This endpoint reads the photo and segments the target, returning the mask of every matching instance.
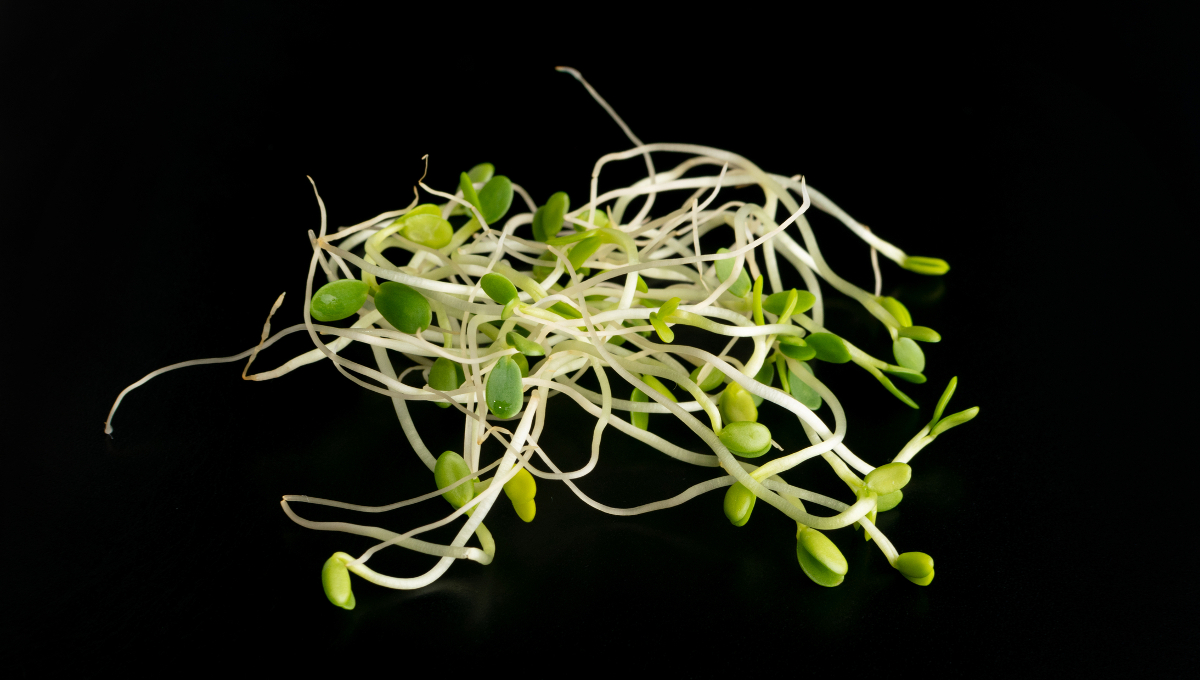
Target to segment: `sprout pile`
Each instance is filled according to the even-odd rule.
[[[589,506],[622,517],[673,507],[722,488],[724,513],[734,526],[744,526],[760,499],[796,522],[796,555],[803,573],[819,586],[838,586],[847,575],[847,561],[824,532],[854,525],[908,581],[926,586],[934,579],[934,560],[923,552],[899,553],[874,520],[901,502],[914,455],[946,431],[975,417],[978,407],[945,416],[956,378],[945,388],[929,422],[886,464],[873,467],[846,447],[847,418],[835,394],[813,374],[812,362],[855,363],[909,408],[918,406],[893,380],[924,384],[922,343],[938,343],[939,333],[916,324],[900,300],[882,295],[878,255],[920,275],[944,275],[949,266],[941,259],[909,256],[858,222],[799,177],[770,174],[737,154],[694,144],[643,144],[576,71],[561,68],[579,79],[629,136],[634,148],[601,157],[594,166],[588,200],[577,208],[563,191],[540,203],[487,162],[462,172],[455,192],[435,190],[420,180],[411,205],[329,234],[323,201],[319,233],[308,232],[313,251],[306,284],[303,322],[271,336],[269,322],[284,298],[275,301],[258,346],[232,357],[190,361],[157,370],[120,393],[105,428],[127,392],[167,370],[199,364],[247,360],[243,378],[267,381],[324,360],[356,384],[390,398],[412,449],[433,476],[429,494],[385,506],[363,506],[305,496],[283,496],[283,512],[302,527],[368,536],[379,542],[356,557],[339,551],[323,565],[322,580],[329,601],[348,610],[355,606],[350,574],[395,590],[421,588],[438,579],[456,559],[490,564],[497,545],[484,522],[503,492],[524,522],[535,520],[538,480],[564,483]],[[609,426],[686,465],[714,468],[713,477],[667,499],[633,508],[611,508],[585,495],[573,482],[595,470]],[[827,265],[805,215],[810,205],[837,218],[868,246],[876,280],[873,294],[843,279]],[[546,425],[547,401],[568,399],[595,419],[588,462],[565,472],[539,444]],[[373,526],[304,520],[291,504],[312,503],[375,514],[440,497],[454,508],[444,519],[399,533]],[[886,328],[893,342],[891,360],[875,358],[825,326],[821,282],[856,302]],[[430,402],[463,416],[462,450],[435,454],[426,447],[410,412],[410,402]],[[854,499],[847,503],[787,483],[784,474],[810,459],[821,459],[848,488]],[[442,558],[425,574],[408,577],[380,574],[367,565],[371,555],[392,545]],[[292,332],[307,332],[316,347],[270,371],[247,374],[259,352]],[[648,175],[629,187],[599,192],[600,172],[611,162],[641,157]],[[767,407],[802,429],[811,445],[793,452],[783,450],[759,416]],[[689,451],[656,434],[653,415],[676,417],[710,449]],[[691,326],[726,343],[718,354],[675,341],[679,326]],[[424,541],[419,534],[465,519],[448,546]],[[370,346],[373,367],[349,360],[339,353],[354,341]],[[780,259],[795,268],[806,289],[784,288]],[[485,465],[480,451],[490,437],[505,448],[500,458]],[[685,154],[685,160],[662,172],[654,164],[664,154]],[[705,253],[699,238],[712,232],[728,245]],[[730,355],[738,341],[753,346],[744,363]],[[734,187],[753,194],[757,202],[728,198]],[[599,392],[579,383],[590,372]],[[814,413],[825,404],[833,426]],[[680,195],[670,211],[651,212]],[[327,282],[315,288],[318,269]],[[349,327],[328,325],[349,318]]]

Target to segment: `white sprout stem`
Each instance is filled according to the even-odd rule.
[[[932,426],[927,424],[910,440],[894,458],[893,462],[907,463],[911,461],[914,456],[936,439],[936,435],[929,435]]]
[[[482,522],[506,482],[514,476],[520,467],[512,465],[516,459],[515,451],[520,450],[529,431],[531,418],[536,409],[528,409],[515,434],[512,443],[501,462],[496,474],[497,483],[493,483],[479,495],[442,520],[419,527],[403,534],[390,537],[368,550],[355,560],[347,563],[346,567],[353,573],[375,584],[394,589],[407,590],[421,588],[437,580],[450,566],[455,558],[450,556],[442,557],[435,566],[421,576],[409,578],[394,577],[381,574],[366,566],[365,561],[380,549],[400,542],[420,533],[442,526],[462,515],[472,508],[476,509],[451,543],[450,547],[462,547]]]
[[[319,522],[307,520],[298,516],[290,507],[286,497],[281,503],[285,513],[297,524],[306,528],[322,531],[335,531],[374,538],[383,541],[393,541],[395,545],[421,553],[455,559],[468,559],[484,565],[490,564],[495,552],[494,542],[487,540],[483,550],[473,547],[445,546],[412,538],[406,538],[385,529],[342,522]]]
[[[116,398],[105,422],[105,434],[113,434],[112,422],[116,412],[122,401],[128,393],[152,379],[165,373],[182,368],[194,366],[222,363],[230,363],[246,359],[254,353],[269,347],[282,337],[305,329],[305,324],[297,324],[282,331],[253,347],[233,356],[191,360],[175,363],[151,372],[132,384],[123,389]]]

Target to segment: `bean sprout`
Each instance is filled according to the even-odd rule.
[[[728,151],[690,144],[643,144],[577,71],[559,68],[578,79],[621,127],[634,146],[596,161],[586,204],[573,208],[562,191],[539,207],[526,190],[483,163],[464,173],[454,191],[436,190],[419,181],[411,205],[329,233],[324,203],[312,185],[321,211],[305,288],[303,322],[271,335],[270,322],[284,300],[275,300],[256,346],[236,356],[183,362],[155,371],[120,392],[105,423],[108,434],[117,408],[130,390],[169,370],[199,364],[246,361],[242,378],[258,381],[280,378],[311,363],[328,362],[350,381],[390,398],[411,448],[434,475],[436,491],[377,508],[299,495],[284,495],[281,506],[289,518],[307,528],[366,536],[379,542],[357,557],[337,552],[322,569],[326,595],[338,607],[354,608],[349,573],[389,588],[418,589],[438,579],[456,559],[490,564],[496,541],[484,523],[503,489],[521,520],[534,520],[538,479],[563,483],[587,505],[613,515],[636,515],[679,505],[716,489],[725,489],[724,512],[735,526],[744,525],[760,499],[797,522],[797,558],[805,574],[818,585],[837,586],[847,573],[846,559],[822,531],[858,526],[905,578],[922,586],[933,581],[933,560],[923,552],[899,553],[874,522],[878,513],[895,508],[912,473],[909,461],[940,434],[976,416],[978,407],[942,417],[958,379],[951,379],[930,421],[888,464],[873,466],[846,446],[847,422],[841,402],[813,370],[812,362],[854,363],[910,408],[918,405],[891,380],[925,383],[923,344],[941,340],[934,330],[916,325],[901,302],[883,295],[880,256],[918,274],[941,275],[949,269],[942,259],[910,256],[853,218],[799,176],[775,175]],[[611,507],[586,495],[574,484],[600,464],[604,435],[614,429],[683,464],[719,469],[711,478],[669,498],[632,508]],[[805,215],[812,206],[833,216],[864,242],[875,276],[871,293],[837,275],[825,259]],[[562,394],[594,420],[587,464],[565,472],[539,443],[547,425],[547,401]],[[348,523],[308,521],[292,506],[304,502],[369,513],[390,511],[440,496],[456,508],[443,519],[402,532]],[[889,331],[895,363],[872,356],[826,327],[821,282],[856,301]],[[463,449],[435,455],[425,445],[410,409],[415,401],[457,410],[463,421]],[[855,497],[849,504],[790,484],[781,476],[806,461],[822,459]],[[389,577],[366,566],[372,555],[391,545],[441,557],[434,568],[416,577]],[[249,375],[250,364],[285,334],[306,331],[315,348],[269,370]],[[793,415],[811,444],[796,451],[782,450],[758,415],[765,410]],[[600,192],[600,176],[607,163],[643,158],[648,176],[630,186]],[[670,414],[699,436],[709,450],[689,451],[650,431],[656,420]],[[683,326],[728,340],[719,355],[675,340]],[[449,545],[426,542],[416,536],[468,516]],[[374,367],[345,358],[341,351],[355,341],[371,346]],[[779,257],[794,268],[808,290],[784,289]],[[500,459],[484,465],[481,446],[492,436],[505,448]],[[701,238],[731,229],[726,248],[703,252]],[[669,170],[656,170],[655,158],[673,154],[687,157]],[[681,191],[687,196],[672,212],[650,215]],[[744,363],[728,355],[738,342],[752,350]],[[509,214],[514,194],[529,210]],[[759,466],[746,461],[772,452],[780,453]],[[593,375],[599,392],[578,384]],[[643,201],[635,215],[625,218],[634,199]],[[327,325],[355,316],[348,328]],[[437,202],[419,203],[422,190]],[[481,548],[465,547],[473,534]],[[806,503],[829,510],[813,514]]]

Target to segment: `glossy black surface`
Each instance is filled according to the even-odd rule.
[[[5,623],[32,675],[48,663],[93,668],[170,659],[178,670],[250,654],[280,667],[334,660],[348,671],[434,658],[475,671],[508,654],[567,673],[611,665],[628,673],[664,661],[693,676],[742,665],[837,673],[992,667],[1013,671],[1151,658],[1177,669],[1190,658],[1181,614],[1196,603],[1184,542],[1151,534],[1174,516],[1145,469],[1179,454],[1140,430],[1157,417],[1146,392],[1121,382],[1162,352],[1118,334],[1121,328],[1171,332],[1164,292],[1183,286],[1185,269],[1162,266],[1195,217],[1196,86],[1181,31],[1168,16],[1130,27],[1110,44],[1092,38],[1068,47],[1048,29],[958,43],[857,40],[857,52],[819,32],[785,50],[782,30],[759,53],[716,39],[708,48],[655,46],[673,58],[638,66],[619,40],[609,47],[514,54],[507,43],[424,42],[377,27],[356,43],[333,41],[317,7],[293,8],[287,16],[235,6],[200,14],[122,10],[54,18],[10,9],[11,124],[5,132],[9,251],[36,300],[11,309],[8,395],[17,402],[6,448],[19,503],[6,520],[13,584]],[[321,363],[265,384],[240,381],[240,364],[185,369],[152,381],[126,398],[110,440],[101,429],[116,392],[151,370],[186,359],[233,354],[252,346],[275,296],[288,292],[274,328],[298,322],[317,209],[305,174],[315,178],[335,228],[408,204],[428,152],[430,185],[452,189],[459,171],[487,160],[540,200],[561,189],[582,203],[595,158],[630,144],[579,84],[551,68],[561,62],[580,68],[644,141],[696,142],[739,152],[772,172],[797,173],[907,253],[947,258],[953,270],[938,281],[884,266],[884,287],[945,340],[927,349],[929,384],[904,387],[924,408],[913,413],[853,366],[820,367],[849,413],[848,445],[870,462],[883,463],[922,425],[947,379],[960,376],[954,410],[980,405],[981,417],[923,451],[902,505],[879,522],[899,549],[933,554],[938,576],[928,589],[909,584],[850,529],[830,533],[851,564],[843,586],[823,590],[805,579],[795,557],[794,524],[763,503],[742,529],[724,519],[719,492],[663,512],[623,519],[589,509],[562,484],[539,483],[537,520],[525,526],[503,501],[487,522],[499,544],[493,565],[457,564],[431,588],[396,593],[355,579],[358,608],[346,613],[325,601],[317,574],[331,552],[365,550],[368,539],[302,530],[278,508],[281,494],[307,494],[372,505],[427,493],[433,479],[409,448],[388,401],[353,385]],[[668,460],[610,429],[598,467],[579,487],[606,505],[632,506],[673,495],[713,474]],[[833,219],[812,217],[827,258],[847,279],[870,286],[868,252]],[[556,403],[556,425],[542,441],[566,470],[586,463],[593,422]],[[372,517],[297,505],[305,517],[413,528],[449,510],[441,500]],[[829,326],[883,356],[887,337],[829,288]],[[462,446],[455,414],[418,404],[412,408],[433,451]],[[416,576],[435,560],[393,549],[371,560],[380,572]],[[816,461],[791,474],[794,483],[849,498]],[[263,353],[255,368],[273,367],[309,346],[300,334]],[[640,176],[640,160],[601,176],[605,187]],[[1144,545],[1157,563],[1129,565],[1128,545]],[[801,433],[772,430],[799,447]]]

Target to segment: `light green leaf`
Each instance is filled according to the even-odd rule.
[[[940,420],[945,408],[948,404],[956,389],[957,383],[957,376],[952,377],[936,405],[933,416],[930,422],[931,426],[936,424]]]
[[[899,555],[895,562],[895,568],[910,580],[920,580],[932,575],[934,570],[934,562],[932,557],[922,552],[907,552]]]
[[[469,467],[461,455],[453,451],[444,451],[438,458],[435,464],[434,472],[435,482],[438,489],[443,489],[472,474]],[[469,480],[441,495],[456,509],[461,507],[474,498],[474,480]]]
[[[527,523],[532,521],[536,514],[536,501],[530,499],[529,501],[517,502],[513,503],[514,508],[520,519]],[[523,468],[522,472],[526,472]]]
[[[530,369],[527,358],[524,354],[511,355],[511,358],[518,367],[522,378],[528,377]]]
[[[723,373],[714,368],[710,370],[703,383],[699,383],[700,389],[705,392],[709,392],[715,389],[721,385],[725,377]],[[703,366],[698,365],[690,374],[690,379],[695,383]]]
[[[827,587],[834,587],[842,583],[848,570],[848,564],[836,545],[820,532],[810,527],[805,527],[800,533],[797,542],[797,556],[802,569],[809,578],[819,585]]]
[[[389,323],[401,333],[416,334],[428,328],[432,320],[432,312],[428,302],[424,296],[413,288],[398,282],[389,281],[382,283],[374,298],[376,308]]]
[[[789,381],[790,391],[793,397],[808,408],[814,411],[820,408],[823,402],[819,393],[814,389],[805,383],[793,372],[789,370]],[[801,363],[801,367],[809,372],[811,376],[813,369],[808,363]]]
[[[677,399],[669,389],[656,377],[652,375],[644,374],[641,377],[646,384],[665,397],[672,402],[677,403]]]
[[[463,199],[472,205],[482,214],[482,210],[479,195],[475,190],[470,176],[465,172],[460,174],[460,185],[459,187],[463,194]],[[469,210],[467,214],[472,214]]]
[[[890,366],[879,370],[881,370],[908,382],[916,384],[924,384],[927,380],[926,376],[919,372],[911,369],[895,366]]]
[[[522,375],[520,367],[510,355],[506,355],[498,360],[496,365],[488,375],[486,386],[486,401],[490,412],[498,418],[505,419],[512,418],[520,412],[523,405]]]
[[[529,356],[545,356],[545,351],[543,346],[532,340],[526,338],[515,332],[509,332],[506,336],[506,340],[508,345],[518,350],[522,355]]]
[[[845,363],[851,361],[851,356],[842,338],[830,333],[813,333],[804,338],[808,345],[815,349],[817,359],[832,363]]]
[[[893,492],[881,495],[877,499],[877,512],[883,512],[889,511],[899,505],[903,498],[903,493],[900,489]]]
[[[771,449],[771,437],[769,429],[760,423],[745,421],[739,421],[727,424],[718,435],[722,443],[735,455],[752,458],[761,456]]]
[[[545,205],[540,208],[535,215],[534,228],[535,239],[542,242],[550,241],[561,230],[566,212],[569,210],[570,199],[566,192],[557,192],[550,197]]]
[[[450,242],[454,231],[452,225],[438,214],[418,214],[414,215],[410,213],[406,218],[401,233],[403,237],[415,243],[434,249],[442,248]]]
[[[943,275],[950,269],[947,261],[937,258],[912,256],[908,256],[901,265],[905,269],[921,274],[928,275]]]
[[[429,386],[444,393],[458,389],[465,380],[459,364],[445,357],[437,357],[429,371]],[[435,404],[442,408],[448,408],[450,404],[440,401]]]
[[[972,407],[963,411],[953,414],[942,419],[931,429],[930,436],[936,436],[952,428],[965,423],[973,419],[979,413],[979,407]]]
[[[568,252],[568,259],[577,273],[584,276],[587,269],[583,268],[583,264],[594,254],[602,244],[602,240],[595,238],[591,238],[583,241],[572,247]]]
[[[673,297],[661,305],[657,311],[659,318],[666,320],[678,307],[682,299],[678,297]]]
[[[934,343],[941,341],[941,336],[933,329],[921,326],[910,326],[897,329],[897,334],[903,338],[910,338],[916,341]]]
[[[916,402],[901,391],[880,371],[872,367],[868,369],[875,378],[891,393],[911,408],[919,408]]]
[[[330,557],[323,566],[321,575],[324,592],[332,604],[347,610],[353,610],[356,603],[352,590],[350,574],[346,566],[346,560],[354,560],[349,555],[339,552]]]
[[[310,306],[310,313],[313,318],[322,322],[329,322],[348,318],[360,310],[367,300],[370,288],[368,284],[360,280],[352,279],[342,279],[325,284],[314,294]]]
[[[482,215],[488,224],[493,224],[501,220],[511,207],[514,192],[510,180],[504,176],[495,176],[488,181],[478,194]]]
[[[741,483],[735,482],[727,491],[724,498],[723,507],[726,516],[734,526],[740,527],[745,525],[749,519],[757,499],[755,495]]]
[[[492,300],[498,304],[505,305],[513,299],[518,297],[518,293],[513,283],[506,277],[500,274],[492,272],[484,275],[480,281],[480,284],[483,290]]]
[[[473,183],[487,183],[493,177],[495,169],[492,163],[482,163],[473,167],[467,172],[468,176]]]
[[[631,423],[636,427],[643,430],[648,430],[648,418],[649,414],[645,412],[631,411],[630,414]],[[648,403],[649,399],[646,394],[639,389],[635,388],[631,396],[631,401],[637,403]]]
[[[887,311],[899,322],[902,327],[912,326],[912,319],[908,310],[900,301],[893,297],[887,296],[876,298],[881,306]]]
[[[904,577],[913,583],[922,586],[928,586],[933,580],[935,575],[935,571],[931,570],[926,576],[921,578]]]
[[[732,295],[736,297],[743,297],[750,291],[751,283],[748,275],[743,268],[739,268],[736,274],[737,277],[727,290]],[[728,280],[733,273],[733,266],[736,258],[728,258],[730,259],[718,260],[715,264],[718,280],[722,282]],[[721,253],[726,253],[731,252],[725,248],[721,248],[716,252]]]
[[[585,210],[577,215],[575,219],[591,224],[595,228],[603,228],[609,225],[609,219],[606,211],[599,209],[593,210]],[[578,231],[586,228],[573,223],[573,227]]]
[[[651,323],[661,340],[666,343],[672,343],[674,338],[673,330],[664,323],[657,313],[651,312],[649,319]]]
[[[905,463],[899,462],[894,462],[877,467],[865,476],[864,482],[868,489],[881,496],[890,494],[901,489],[910,481],[912,473],[911,467]]]
[[[536,495],[536,480],[526,468],[521,468],[514,477],[507,482],[503,487],[504,491],[508,497],[514,504],[529,501],[534,499]]]
[[[925,357],[919,345],[912,338],[902,337],[893,342],[893,352],[897,364],[903,367],[919,372],[923,371],[925,366]]]
[[[756,422],[758,414],[752,395],[735,382],[730,382],[722,393],[719,402],[719,409],[723,420],[728,423],[741,422]]]
[[[773,364],[765,361],[763,365],[755,376],[755,380],[760,383],[767,386],[771,386],[774,380],[775,374],[775,368]],[[762,405],[763,398],[754,394],[750,394],[756,407]]]
[[[787,357],[800,361],[809,361],[817,356],[817,351],[815,347],[810,345],[803,339],[797,336],[786,335],[784,336],[779,336],[778,345],[779,351]]]
[[[506,303],[500,314],[501,320],[508,320],[521,303],[518,297],[514,297]]]
[[[441,215],[441,207],[435,204],[429,203],[416,206],[413,209],[397,218],[399,222],[404,223],[410,218],[420,215]]]

